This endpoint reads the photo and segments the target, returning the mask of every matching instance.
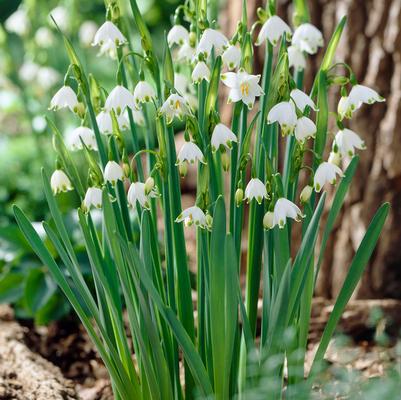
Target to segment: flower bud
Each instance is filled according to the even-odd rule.
[[[238,188],[235,194],[235,201],[237,206],[239,206],[243,200],[244,198],[244,193],[243,189],[239,188]]]
[[[155,182],[153,177],[150,176],[146,179],[145,184],[145,194],[148,195],[153,189],[155,185]]]
[[[226,173],[229,170],[230,166],[230,157],[228,153],[229,152],[224,152],[223,154],[222,152],[221,158],[223,169]]]
[[[85,107],[83,103],[82,102],[78,102],[74,108],[74,112],[79,116],[79,118],[83,119],[85,115]]]
[[[213,219],[211,215],[210,214],[206,214],[206,220],[205,218],[206,223],[206,227],[209,228],[211,228],[213,223]]]
[[[312,195],[313,187],[309,185],[306,185],[301,192],[300,197],[300,201],[303,203],[307,203]]]
[[[264,215],[263,222],[264,229],[269,230],[273,228],[274,224],[274,213],[270,211],[269,211]]]

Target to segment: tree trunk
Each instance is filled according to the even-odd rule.
[[[355,295],[360,298],[371,298],[386,297],[401,298],[401,224],[397,219],[401,214],[401,34],[401,0],[309,0],[312,23],[323,31],[326,45],[340,18],[344,15],[348,16],[347,26],[337,52],[337,59],[342,60],[349,64],[355,72],[358,82],[374,88],[386,98],[386,102],[363,107],[355,113],[351,122],[346,121],[346,125],[360,135],[365,141],[368,150],[361,152],[360,163],[344,208],[329,242],[317,287],[317,294],[326,297],[334,297],[338,294],[349,267],[351,261],[373,215],[382,202],[387,201],[391,203],[391,212],[383,231],[378,244]],[[229,34],[233,32],[241,11],[240,0],[230,0],[228,4],[228,21],[225,25]],[[312,57],[310,61],[311,67],[305,79],[306,90],[310,89],[312,80],[322,57],[322,50],[317,57]],[[278,13],[291,22],[291,0],[278,0]],[[264,2],[257,0],[248,0],[249,14],[254,16],[255,9]],[[335,109],[339,96],[338,92],[332,100],[331,109]],[[328,133],[335,134],[335,126]]]

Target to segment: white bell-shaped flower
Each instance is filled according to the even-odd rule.
[[[136,106],[139,108],[142,103],[146,103],[151,101],[156,98],[156,93],[154,89],[148,82],[144,81],[139,81],[134,90],[134,94],[133,95]]]
[[[259,203],[257,204],[261,204],[264,198],[267,199],[268,197],[267,190],[265,185],[260,179],[256,178],[252,178],[247,185],[245,191],[245,197],[248,201],[248,203],[254,199]]]
[[[191,76],[192,78],[192,82],[195,84],[199,84],[203,80],[205,80],[209,82],[210,78],[210,71],[208,67],[205,62],[201,61],[199,61],[194,68]]]
[[[78,35],[80,43],[85,47],[89,47],[92,44],[99,26],[94,21],[88,20],[83,22],[79,29]]]
[[[336,165],[332,163],[328,162],[322,162],[318,167],[315,173],[314,178],[314,187],[316,192],[320,192],[322,188],[327,182],[331,184],[335,184],[337,176],[338,175],[342,178],[343,174],[342,170]]]
[[[122,167],[116,162],[112,160],[107,163],[105,167],[103,175],[106,182],[109,182],[114,185],[118,180],[124,181],[124,172]]]
[[[207,226],[207,218],[204,212],[200,208],[196,206],[193,206],[186,209],[176,218],[175,222],[179,223],[183,221],[184,221],[185,226],[190,227],[188,226],[194,225],[201,228],[206,228]]]
[[[72,184],[71,184],[70,180],[63,170],[58,169],[53,172],[53,173],[50,180],[50,185],[52,190],[54,194],[58,194],[62,192],[65,192],[73,190]]]
[[[79,150],[83,149],[83,143],[89,150],[93,150],[97,151],[98,149],[96,140],[95,135],[92,129],[87,127],[81,126],[76,128],[71,132],[70,141],[70,145],[72,150]]]
[[[83,202],[83,206],[84,210],[88,211],[93,207],[100,209],[102,206],[102,191],[100,188],[96,187],[89,187],[85,195]]]
[[[72,112],[75,112],[78,105],[78,101],[77,97],[75,93],[70,86],[62,86],[56,93],[51,100],[49,110],[57,110],[68,107]]]
[[[314,137],[316,133],[317,129],[315,123],[310,119],[309,118],[304,116],[298,119],[297,122],[295,129],[295,135],[296,139],[300,142],[303,142],[310,137]]]
[[[134,208],[137,202],[144,208],[149,209],[150,207],[149,199],[152,198],[157,197],[157,192],[154,187],[147,195],[146,191],[145,183],[141,182],[135,182],[130,185],[130,187],[128,191],[127,198],[129,205]]]
[[[192,60],[195,54],[196,49],[195,48],[191,46],[189,42],[185,42],[179,49],[176,57],[178,61],[186,61],[188,62]]]
[[[299,50],[304,51],[309,54],[315,54],[318,50],[318,48],[323,46],[324,42],[322,33],[313,25],[309,23],[306,23],[299,26],[295,31],[292,38],[292,45],[296,46]]]
[[[375,90],[363,85],[357,85],[353,86],[349,94],[348,98],[349,104],[354,105],[358,108],[363,104],[361,103],[368,104],[372,104],[376,102],[383,102],[386,100],[375,91]]]
[[[190,114],[189,104],[183,97],[177,94],[171,94],[164,103],[160,109],[160,112],[165,115],[168,124],[172,122],[175,117],[182,120],[183,116]]]
[[[240,64],[241,60],[241,52],[240,48],[234,45],[230,45],[224,52],[222,55],[222,61],[224,65],[226,65],[229,70],[232,70],[238,68]]]
[[[291,29],[288,24],[279,17],[277,15],[273,15],[264,23],[258,36],[257,40],[255,44],[259,46],[267,40],[275,47],[280,41],[283,35],[285,34],[287,38],[290,38],[292,33]]]
[[[351,107],[349,103],[349,99],[348,96],[342,96],[339,101],[338,105],[337,110],[340,120],[342,120],[345,118],[351,119],[353,111],[355,111],[355,107]]]
[[[228,40],[224,34],[219,31],[213,29],[207,28],[203,33],[201,37],[196,51],[196,55],[204,54],[207,58],[211,53],[213,47],[216,55],[220,55],[228,45]]]
[[[295,70],[298,71],[304,70],[306,67],[306,58],[303,52],[299,50],[296,46],[289,46],[287,51],[288,51],[289,68],[294,67]]]
[[[29,32],[30,28],[30,22],[27,14],[24,8],[20,8],[18,9],[6,19],[4,25],[7,31],[14,33],[20,36],[25,36]]]
[[[339,167],[341,162],[341,156],[339,152],[337,152],[331,151],[328,158],[328,162],[335,165]]]
[[[185,142],[183,146],[181,148],[177,156],[177,158],[176,165],[180,165],[186,162],[192,164],[193,164],[197,161],[202,162],[200,163],[205,163],[205,159],[203,154],[199,147],[194,143],[192,142]]]
[[[276,203],[274,207],[273,215],[273,226],[277,226],[281,229],[283,229],[286,223],[287,218],[294,219],[296,221],[300,221],[304,216],[299,208],[292,202],[285,198],[279,198]]]
[[[221,76],[222,81],[226,86],[230,88],[228,99],[228,103],[241,101],[248,106],[249,110],[253,108],[255,101],[255,99],[263,94],[263,91],[259,83],[261,75],[252,75],[243,70],[241,70],[236,73],[232,72],[227,72]]]
[[[228,149],[232,149],[232,142],[237,142],[237,138],[235,134],[225,125],[220,123],[215,126],[213,131],[211,139],[211,143],[212,151],[215,152],[219,149],[220,146],[224,146]]]
[[[302,113],[304,112],[306,107],[309,106],[312,110],[316,111],[318,110],[313,100],[306,94],[302,91],[298,89],[293,89],[290,94],[291,99],[292,99],[297,107]]]
[[[112,118],[110,113],[106,111],[102,111],[97,115],[96,119],[98,127],[100,132],[105,135],[109,135],[113,133],[112,122]],[[129,126],[129,122],[124,114],[121,114],[117,116],[116,117],[119,127],[119,129],[122,131],[126,130]]]
[[[277,121],[281,127],[282,135],[288,135],[293,133],[297,124],[297,116],[294,103],[291,101],[287,102],[281,102],[272,107],[268,114],[267,121],[269,125]]]
[[[344,157],[348,156],[351,157],[355,154],[355,149],[363,150],[367,148],[366,147],[364,141],[353,131],[349,129],[345,128],[346,129],[341,130],[336,134],[335,139],[335,143],[341,155]]]
[[[124,86],[118,85],[111,91],[106,100],[104,109],[109,112],[113,109],[117,115],[120,115],[126,108],[135,109],[135,102],[133,94],[126,88]]]
[[[97,31],[94,38],[92,45],[97,47],[97,45],[101,46],[105,43],[109,42],[114,43],[117,47],[127,42],[127,40],[118,28],[110,21],[106,21]]]
[[[183,26],[181,25],[174,25],[170,30],[167,36],[167,41],[169,46],[171,47],[175,44],[179,46],[183,45],[189,41],[189,33],[187,29]]]
[[[142,110],[132,110],[133,119],[136,125],[137,124],[139,126],[145,126],[145,118],[143,113]]]
[[[98,56],[106,55],[107,56],[114,60],[118,59],[117,58],[117,47],[118,47],[115,43],[111,41],[107,41],[102,44],[99,51]]]

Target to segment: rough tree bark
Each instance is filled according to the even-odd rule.
[[[350,64],[355,72],[359,82],[374,88],[387,99],[386,103],[377,104],[360,109],[348,126],[359,134],[365,141],[368,149],[361,154],[361,161],[342,215],[339,219],[326,253],[326,257],[317,287],[317,294],[327,297],[335,297],[341,286],[355,251],[359,244],[374,213],[382,202],[388,201],[392,204],[391,212],[375,252],[355,295],[360,298],[371,298],[386,297],[401,298],[401,224],[399,220],[401,213],[401,39],[401,0],[309,0],[312,22],[323,31],[326,43],[329,39],[339,19],[344,15],[348,15],[348,23],[338,50],[338,59]],[[233,33],[240,10],[241,0],[229,0],[227,10],[229,16],[226,25],[228,33]],[[290,0],[278,0],[278,13],[291,21]],[[310,89],[311,77],[319,63],[319,55],[311,60],[312,72],[306,76],[305,87]],[[254,11],[265,1],[257,0],[247,0],[254,20]]]

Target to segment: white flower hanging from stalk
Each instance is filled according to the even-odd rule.
[[[106,164],[103,175],[106,182],[110,182],[114,186],[118,180],[124,181],[124,172],[122,168],[117,162],[113,161],[110,161]]]
[[[298,206],[297,206],[292,202],[285,198],[279,198],[275,204],[273,213],[270,213],[264,217],[264,223],[265,229],[271,229],[277,225],[280,229],[283,229],[286,223],[287,217],[299,222],[304,216]]]
[[[100,209],[102,206],[102,191],[100,188],[96,187],[89,187],[85,195],[83,202],[83,210],[88,211],[93,207]]]
[[[24,8],[20,8],[9,16],[5,22],[4,25],[7,31],[14,33],[20,36],[25,36],[29,32],[30,28],[30,22],[28,16]]]
[[[275,122],[278,122],[281,128],[282,135],[288,135],[293,133],[297,124],[297,116],[294,103],[291,101],[287,102],[281,102],[272,107],[268,114],[267,121],[269,125]]]
[[[115,25],[110,21],[106,21],[97,31],[94,37],[93,41],[92,46],[101,46],[106,43],[112,43],[119,46],[127,42],[127,40],[121,32],[116,25]]]
[[[290,94],[291,99],[292,99],[297,107],[302,113],[304,112],[306,107],[309,106],[312,110],[316,111],[318,110],[313,100],[306,94],[302,91],[298,89],[293,89]]]
[[[267,190],[265,185],[260,179],[256,178],[252,178],[247,185],[245,191],[245,198],[248,202],[248,203],[254,199],[259,203],[257,204],[261,204],[264,198],[267,199],[268,195]]]
[[[51,100],[49,110],[54,110],[54,111],[58,110],[62,108],[69,108],[72,112],[76,111],[78,105],[78,101],[77,97],[75,93],[70,86],[62,86],[56,93]]]
[[[315,136],[317,129],[315,124],[312,120],[305,116],[298,119],[296,124],[295,131],[295,135],[296,139],[300,142],[304,142],[307,139]]]
[[[205,229],[208,225],[207,222],[207,218],[204,212],[200,208],[196,206],[193,206],[186,209],[176,218],[175,222],[179,223],[184,221],[185,226],[188,227],[194,225],[201,228]]]
[[[228,127],[221,123],[220,123],[215,126],[212,134],[211,141],[211,147],[213,152],[216,152],[222,145],[228,149],[232,149],[232,142],[237,143],[237,138],[235,134]]]
[[[93,150],[97,151],[98,149],[95,137],[93,130],[87,127],[81,126],[72,131],[70,138],[70,145],[72,150],[79,150],[83,149],[82,141],[89,150]]]
[[[145,126],[145,118],[143,113],[142,110],[132,110],[132,114],[135,125],[136,124],[139,126]],[[128,124],[127,127],[129,126]]]
[[[52,190],[55,195],[61,193],[61,192],[65,192],[73,190],[72,184],[71,184],[70,180],[63,170],[59,169],[56,169],[53,173],[50,180],[50,185]]]
[[[134,94],[133,94],[135,105],[136,103],[137,108],[139,108],[141,104],[149,102],[155,99],[156,97],[156,93],[153,87],[148,82],[144,81],[139,81],[136,86],[134,90]]]
[[[287,51],[288,51],[289,68],[294,67],[295,70],[298,71],[304,70],[306,67],[306,58],[303,52],[299,50],[296,46],[289,46]]]
[[[184,61],[188,62],[192,60],[195,54],[196,50],[195,48],[191,46],[189,42],[185,42],[180,48],[177,53],[177,57],[176,57],[178,61]]]
[[[339,167],[341,162],[341,158],[340,153],[337,152],[331,151],[328,158],[328,162],[335,165]]]
[[[113,134],[112,119],[111,114],[107,111],[101,111],[96,117],[97,124],[100,132],[105,135]],[[121,114],[117,116],[116,117],[119,127],[120,131],[126,130],[129,126],[129,122],[125,115]]]
[[[176,116],[180,121],[185,115],[189,115],[190,112],[188,103],[183,97],[177,94],[171,94],[164,103],[160,109],[160,112],[166,116],[167,123],[170,124]]]
[[[184,26],[180,25],[174,25],[170,30],[167,36],[167,41],[169,46],[172,47],[174,44],[180,46],[184,45],[185,43],[189,42],[189,33],[187,29]]]
[[[323,187],[326,183],[335,184],[337,179],[337,174],[342,178],[343,174],[342,170],[336,165],[330,162],[322,162],[318,167],[315,173],[314,180],[314,187],[316,192],[320,192]]]
[[[175,73],[174,78],[174,86],[180,96],[181,96],[186,100],[187,104],[191,110],[195,110],[198,105],[198,98],[194,94],[194,87],[191,80],[188,77],[188,76],[181,73]]]
[[[150,207],[149,199],[154,198],[158,196],[156,189],[154,188],[148,193],[146,193],[146,184],[142,182],[135,182],[130,185],[130,187],[128,191],[127,198],[130,207],[135,208],[137,201],[143,208],[149,209]]]
[[[94,21],[88,20],[83,22],[79,29],[78,35],[81,45],[85,47],[89,47],[93,43],[96,33],[98,30],[98,26]]]
[[[230,45],[224,52],[222,55],[222,61],[225,66],[230,70],[232,70],[238,68],[240,64],[241,58],[241,52],[240,48],[234,45]]]
[[[111,58],[111,59],[116,60],[117,58],[117,47],[115,43],[110,41],[103,43],[100,47],[98,55],[99,56],[105,55]]]
[[[105,103],[105,107],[104,107],[106,111],[111,112],[113,109],[118,116],[123,112],[124,112],[126,108],[135,109],[135,102],[133,94],[126,88],[124,86],[118,85],[111,91],[107,98]]]
[[[372,104],[376,102],[383,102],[386,100],[381,96],[374,90],[366,86],[362,85],[355,85],[351,90],[348,97],[341,97],[338,107],[338,112],[341,119],[345,118],[351,118],[352,114],[362,106],[362,104]]]
[[[226,36],[219,31],[213,29],[207,28],[203,33],[199,41],[196,51],[196,57],[203,53],[207,58],[211,53],[211,52],[214,47],[215,55],[221,55],[226,47],[228,46],[228,40]]]
[[[228,72],[221,75],[222,82],[228,87],[230,88],[228,99],[228,103],[241,101],[248,106],[249,110],[253,108],[256,98],[262,95],[263,91],[259,83],[261,75],[251,75],[242,69],[236,73],[232,72]]]
[[[353,131],[349,129],[345,128],[346,129],[341,130],[336,134],[335,139],[335,143],[338,148],[338,150],[343,157],[348,157],[346,156],[352,157],[355,153],[355,149],[363,150],[367,148],[366,147],[364,141]]]
[[[322,33],[313,25],[309,23],[306,23],[299,26],[295,31],[292,38],[292,45],[296,46],[300,51],[304,51],[309,54],[315,54],[318,50],[318,48],[323,46],[324,42]]]
[[[192,82],[195,84],[199,84],[203,81],[201,80],[206,80],[208,83],[210,79],[210,71],[208,67],[205,62],[201,61],[199,61],[194,68],[191,76],[192,78]]]
[[[181,165],[185,163],[186,162],[190,164],[194,164],[197,160],[198,161],[205,164],[205,159],[203,154],[199,147],[194,143],[192,142],[185,142],[183,146],[181,148],[177,156],[176,166],[177,165]]]
[[[258,36],[257,40],[255,44],[259,46],[267,40],[274,46],[275,46],[279,43],[281,39],[284,34],[286,35],[287,39],[291,38],[292,31],[288,24],[279,17],[275,15],[273,15],[264,23]]]

